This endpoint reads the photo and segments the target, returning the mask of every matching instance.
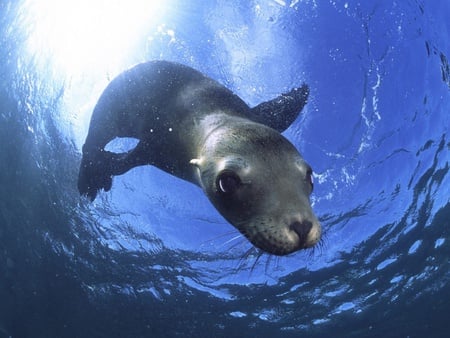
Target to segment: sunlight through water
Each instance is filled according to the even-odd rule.
[[[155,18],[161,18],[165,7],[162,1],[135,0],[129,1],[82,0],[78,1],[30,0],[27,6],[32,21],[29,42],[30,53],[44,53],[50,58],[53,65],[68,75],[78,74],[92,70],[98,71],[99,68],[111,70],[120,65],[124,56],[124,50],[132,50],[145,32],[150,28]]]
[[[144,45],[147,49],[151,43],[149,32],[157,30],[165,17],[164,13],[169,6],[167,1],[143,0],[124,1],[120,0],[111,1],[101,0],[60,1],[48,0],[28,0],[23,7],[29,22],[28,42],[26,48],[44,74],[59,80],[64,88],[63,104],[59,128],[72,135],[77,145],[81,146],[82,139],[85,137],[91,113],[97,99],[103,89],[116,75],[134,64],[144,61],[145,50],[137,51]],[[65,107],[72,107],[69,112]],[[133,59],[128,58],[133,54]]]

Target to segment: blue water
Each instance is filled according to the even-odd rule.
[[[450,177],[449,173],[450,79],[450,2],[446,1],[314,1],[302,0],[161,2],[158,8],[136,7],[138,2],[107,2],[99,10],[93,2],[3,1],[0,7],[0,337],[447,337],[450,327]],[[81,150],[92,109],[103,88],[115,75],[137,63],[154,59],[172,60],[192,66],[226,85],[253,106],[305,82],[311,87],[310,100],[299,118],[285,133],[315,170],[313,207],[324,227],[324,240],[320,248],[279,258],[248,251],[252,246],[221,218],[197,187],[149,167],[141,167],[115,179],[112,192],[104,193],[92,204],[79,197],[76,186]],[[127,142],[116,142],[111,148],[128,147]]]

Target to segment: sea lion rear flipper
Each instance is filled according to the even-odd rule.
[[[280,132],[282,132],[288,128],[295,120],[305,105],[307,101],[309,93],[309,88],[305,83],[299,88],[295,88],[290,91],[279,96],[272,100],[262,103],[251,109],[251,113],[254,115],[265,124],[274,129]]]
[[[112,185],[112,175],[110,171],[111,166],[110,163],[112,159],[112,153],[105,151],[97,151],[94,156],[88,153],[84,153],[80,167],[78,182],[78,189],[81,195],[86,195],[92,202],[96,197],[98,191],[102,189],[109,191]]]
[[[116,153],[107,151],[102,149],[92,152],[83,151],[83,157],[80,168],[78,183],[78,188],[81,195],[86,195],[92,202],[96,197],[98,191],[102,189],[109,191],[112,186],[112,177],[123,174],[129,170],[137,166],[149,164],[148,156],[149,148],[148,143],[140,141],[136,147],[128,152],[124,153]]]

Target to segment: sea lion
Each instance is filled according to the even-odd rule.
[[[140,64],[122,73],[112,80],[101,95],[94,109],[85,143],[82,149],[83,155],[80,168],[78,186],[80,193],[94,200],[99,190],[109,191],[112,185],[112,177],[123,174],[134,167],[142,165],[153,165],[166,172],[200,186],[218,211],[255,246],[273,255],[286,255],[295,251],[314,246],[321,237],[321,226],[311,208],[309,197],[313,189],[312,170],[292,144],[280,134],[294,121],[306,103],[309,91],[306,84],[274,99],[251,108],[240,98],[222,85],[190,67],[166,61],[153,61]],[[125,153],[114,153],[105,150],[105,146],[116,137],[130,137],[140,140],[135,148]]]

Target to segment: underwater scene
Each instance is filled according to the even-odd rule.
[[[450,2],[446,0],[427,1],[253,0],[248,1],[104,0],[1,0],[0,11],[0,338],[54,337],[448,337],[450,329],[450,21]],[[219,128],[223,123],[196,116],[190,124],[176,114],[180,97],[153,95],[161,110],[173,115],[165,133],[151,129],[152,140],[144,153],[154,157],[118,172],[91,198],[79,194],[79,173],[90,128],[111,131],[114,136],[101,154],[128,153],[138,148],[139,137],[124,133],[123,103],[137,119],[132,131],[145,123],[137,112],[145,105],[133,86],[118,85],[104,114],[116,114],[120,123],[90,120],[104,90],[128,69],[146,62],[166,61],[191,67],[235,94],[225,100],[205,93],[199,103],[190,91],[183,92],[182,103],[198,115],[198,105],[208,110],[216,98],[221,112],[239,106],[262,114],[254,119],[272,127],[257,127],[276,138],[282,152],[271,149],[273,143],[258,142],[258,151],[249,150],[248,135],[240,130],[235,138],[248,151],[236,162],[245,164],[239,170],[255,169],[247,163],[262,158],[257,175],[245,181],[227,169],[213,183],[227,198],[239,188],[262,184],[231,217],[227,211],[233,201],[217,201],[205,182],[191,179],[191,172],[202,179],[217,169],[202,169],[204,158],[188,158],[180,147],[200,146],[205,125]],[[309,216],[283,230],[259,216],[287,205],[300,205]],[[286,251],[268,246],[263,231],[281,231],[298,245]],[[281,155],[291,143],[304,159],[291,162]],[[300,105],[285,109],[298,88],[303,88]],[[294,162],[304,176],[290,180]],[[243,215],[258,222],[254,229],[240,220]],[[159,89],[152,76],[139,84]],[[212,166],[225,166],[224,161],[212,155]],[[174,144],[171,135],[175,132],[186,137]],[[264,101],[282,108],[265,110]]]

